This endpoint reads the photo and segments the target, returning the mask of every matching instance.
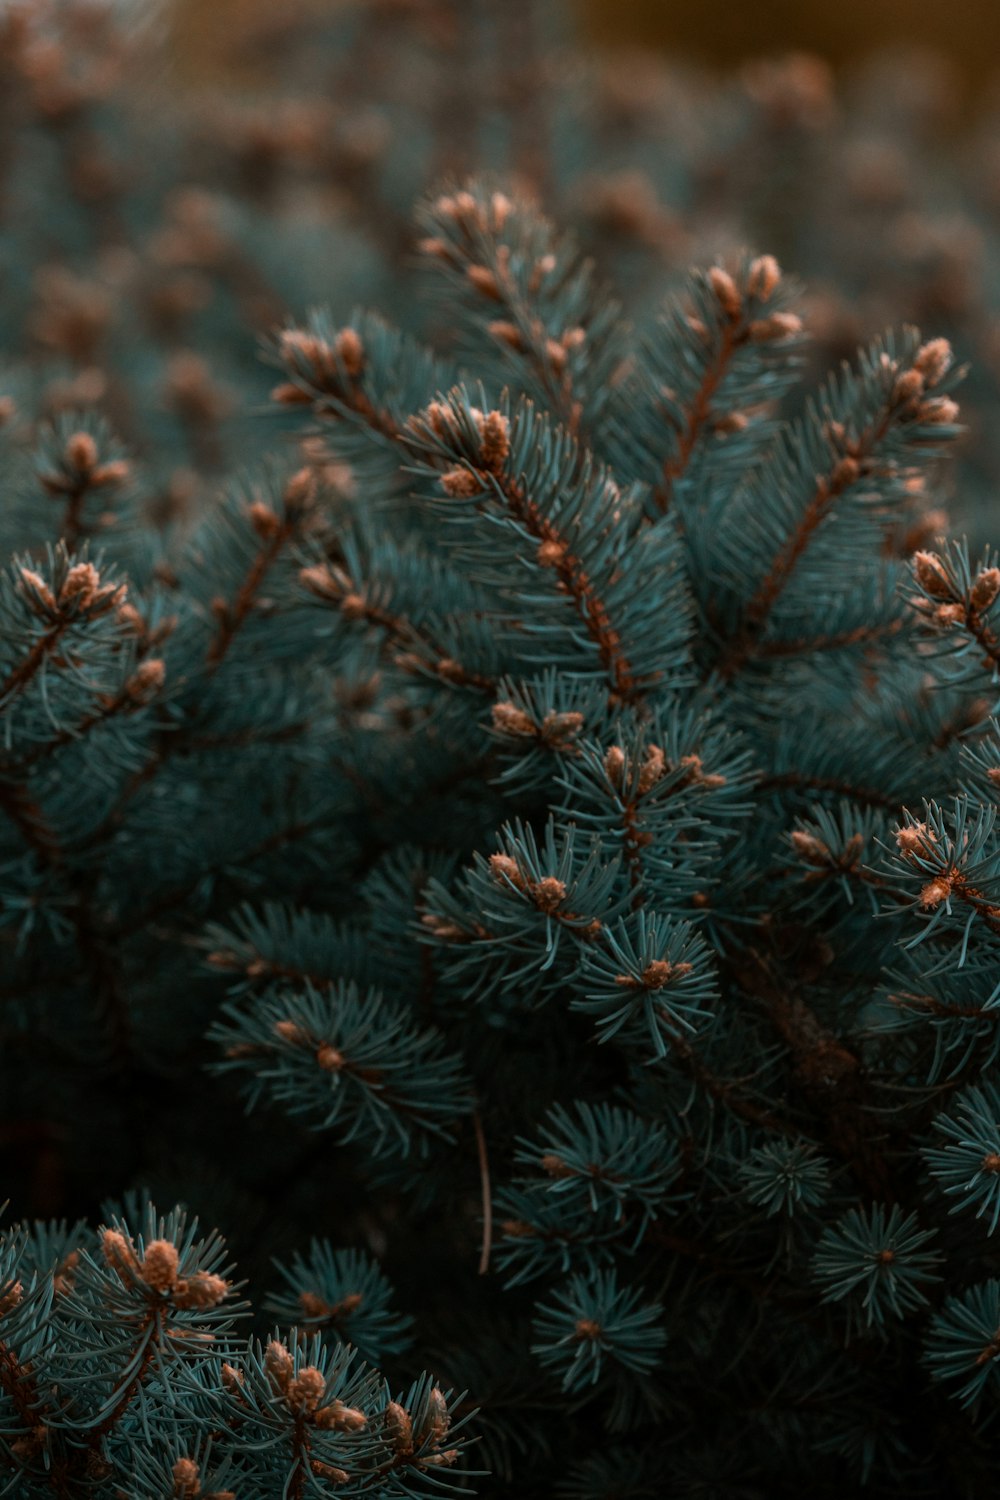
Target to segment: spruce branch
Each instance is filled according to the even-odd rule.
[[[875,346],[865,357],[858,376],[845,377],[841,389],[831,387],[823,406],[825,418],[820,432],[820,414],[812,412],[797,435],[802,451],[824,463],[806,502],[770,507],[764,524],[780,529],[781,541],[766,571],[742,606],[740,630],[731,636],[718,665],[725,680],[735,675],[757,654],[771,618],[798,568],[842,499],[871,489],[877,514],[880,485],[891,502],[893,481],[901,465],[957,435],[957,407],[948,393],[955,381],[950,348],[940,339],[897,354]],[[790,479],[800,461],[786,450]],[[796,476],[800,484],[808,477],[803,471]]]

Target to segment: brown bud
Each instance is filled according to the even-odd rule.
[[[66,576],[59,597],[59,605],[77,602],[93,614],[120,607],[126,596],[126,585],[101,584],[97,570],[89,562],[73,565]]]
[[[539,545],[536,555],[539,565],[545,567],[554,567],[559,565],[566,555],[567,547],[563,540],[549,539],[544,541]]]
[[[977,612],[983,612],[989,609],[1000,592],[1000,568],[992,567],[982,571],[973,582],[970,597],[971,604]]]
[[[624,776],[626,761],[625,751],[619,746],[612,746],[606,751],[603,762],[605,771],[611,784],[616,787],[620,787]]]
[[[55,597],[45,580],[36,571],[22,566],[20,570],[20,580],[22,588],[28,592],[29,602],[37,603],[50,610],[56,610],[57,602]]]
[[[338,600],[341,596],[342,591],[340,585],[327,567],[320,564],[307,567],[300,570],[299,577],[300,582],[311,592],[323,598]]]
[[[23,1297],[23,1284],[19,1281],[14,1281],[6,1284],[0,1291],[0,1317],[4,1317],[17,1306],[19,1305]]]
[[[100,576],[95,566],[91,562],[74,564],[67,574],[60,592],[59,603],[77,602],[85,607],[94,600],[100,589]]]
[[[65,1295],[73,1289],[80,1260],[80,1251],[72,1250],[65,1257],[53,1273],[52,1289],[55,1296]]]
[[[460,1455],[460,1449],[454,1448],[425,1455],[421,1460],[422,1465],[429,1466],[446,1466],[455,1463]]]
[[[333,359],[333,349],[326,340],[304,329],[294,328],[283,330],[279,336],[279,351],[283,359],[290,364],[304,363],[311,367],[312,374],[321,375],[330,371]]]
[[[352,621],[360,620],[366,617],[368,607],[364,598],[360,593],[352,592],[343,595],[340,601],[340,610],[345,619]]]
[[[925,823],[920,822],[899,828],[896,833],[896,842],[901,853],[907,857],[927,851],[934,841],[933,836]]]
[[[469,265],[466,270],[466,277],[476,291],[492,300],[497,301],[501,300],[500,288],[495,275],[488,267],[480,265]]]
[[[146,624],[138,610],[130,602],[124,602],[118,606],[117,617],[120,623],[135,635],[145,635]]]
[[[831,487],[839,493],[855,484],[861,471],[859,467],[858,459],[845,458],[837,460],[831,472]]]
[[[523,352],[526,346],[522,335],[516,324],[505,320],[494,320],[488,326],[488,331],[493,337],[506,344],[517,352]]]
[[[332,357],[332,347],[324,340],[302,329],[293,328],[285,330],[279,335],[279,351],[283,359],[290,364],[304,363],[310,365],[314,374],[319,374],[329,367]]]
[[[812,834],[803,830],[794,830],[791,835],[791,841],[797,854],[805,863],[819,867],[824,867],[830,862],[832,857],[829,849],[822,841]]]
[[[751,340],[758,342],[792,337],[800,333],[802,328],[802,320],[798,315],[785,312],[777,312],[762,320],[756,320],[749,325],[748,333]]]
[[[481,222],[481,213],[479,205],[473,193],[466,190],[459,190],[451,200],[451,216],[459,221],[464,220],[477,224]]]
[[[534,1237],[536,1232],[533,1226],[524,1221],[512,1219],[501,1221],[499,1228],[505,1237],[522,1239]]]
[[[306,1290],[300,1293],[298,1300],[304,1316],[310,1319],[326,1318],[330,1316],[332,1310],[329,1304],[315,1292]]]
[[[100,488],[119,485],[127,479],[131,471],[129,463],[124,460],[115,460],[99,466],[94,469],[90,475],[90,483],[93,488]]]
[[[278,404],[288,405],[301,404],[311,404],[312,397],[299,387],[290,382],[283,382],[272,388],[270,395],[271,400]]]
[[[959,405],[953,400],[947,397],[935,397],[923,401],[918,410],[919,417],[923,422],[933,425],[942,425],[953,424],[958,420],[960,413]]]
[[[115,1229],[103,1229],[101,1236],[101,1244],[102,1252],[107,1263],[121,1275],[126,1269],[139,1275],[139,1267],[133,1248],[124,1234]]]
[[[224,1300],[229,1290],[229,1283],[222,1277],[214,1273],[196,1272],[189,1277],[178,1281],[173,1293],[173,1301],[178,1308],[203,1310],[216,1306]]]
[[[850,456],[844,456],[837,461],[831,473],[831,482],[833,489],[839,492],[849,487],[857,481],[860,472],[857,460]]]
[[[557,374],[561,374],[565,367],[567,360],[567,350],[560,341],[549,337],[545,342],[546,355],[553,369]]]
[[[322,1479],[335,1486],[339,1486],[348,1483],[351,1477],[349,1473],[338,1466],[329,1464],[317,1459],[310,1459],[309,1463],[310,1471],[317,1477]]]
[[[440,480],[441,487],[448,496],[454,498],[470,498],[482,492],[483,484],[473,470],[465,466],[455,466],[442,473]]]
[[[771,297],[781,278],[781,271],[777,260],[771,255],[764,255],[753,260],[750,267],[747,284],[749,294],[765,301]]]
[[[466,679],[465,672],[460,663],[449,657],[440,657],[435,665],[436,674],[446,681],[461,685]]]
[[[367,1424],[367,1418],[361,1409],[345,1405],[339,1399],[315,1412],[315,1422],[317,1427],[343,1432],[355,1432],[363,1430]]]
[[[730,274],[721,267],[716,266],[711,268],[708,274],[709,283],[726,317],[731,321],[739,320],[742,310],[742,300],[735,282]]]
[[[221,949],[212,951],[207,955],[206,962],[212,967],[229,970],[241,968],[241,962],[237,954],[232,950]]]
[[[343,1054],[330,1044],[325,1044],[319,1048],[316,1054],[316,1060],[318,1064],[324,1071],[339,1072],[345,1061]]]
[[[466,935],[461,927],[447,919],[435,913],[426,913],[421,916],[421,924],[435,937],[443,941],[459,941]]]
[[[694,966],[689,962],[678,962],[671,965],[671,972],[669,977],[672,982],[683,978],[693,972]],[[643,974],[644,981],[647,981],[648,967]]]
[[[280,520],[266,504],[258,500],[253,502],[248,509],[248,514],[253,528],[257,535],[265,540],[270,539],[280,530]]]
[[[491,714],[494,729],[506,735],[536,737],[538,733],[537,726],[527,713],[511,702],[501,702],[492,705]]]
[[[499,232],[503,229],[510,214],[513,210],[513,203],[505,194],[496,190],[491,196],[490,204],[494,230]]]
[[[485,414],[480,428],[482,461],[488,469],[496,471],[502,466],[510,451],[510,422],[498,409]]]
[[[311,1412],[315,1411],[325,1392],[326,1386],[325,1378],[319,1368],[314,1366],[306,1366],[289,1382],[286,1391],[286,1398],[290,1406],[295,1410]]]
[[[438,401],[431,401],[424,411],[423,417],[427,424],[437,436],[444,438],[451,434],[454,424],[452,414],[447,405]]]
[[[552,1153],[544,1153],[540,1159],[539,1164],[544,1172],[552,1178],[565,1178],[573,1175],[572,1169],[570,1169],[562,1158]]]
[[[563,881],[555,877],[545,877],[533,886],[531,892],[536,906],[545,913],[551,913],[558,909],[566,897],[567,889]]]
[[[509,882],[519,889],[524,889],[524,878],[516,861],[510,856],[500,853],[489,856],[489,865],[491,873],[499,883]]]
[[[426,237],[418,240],[416,248],[419,253],[436,259],[447,260],[451,258],[449,249],[445,241],[436,237]]]
[[[274,1023],[274,1032],[283,1040],[294,1046],[309,1046],[309,1038],[305,1031],[296,1023],[289,1019],[282,1019]]]
[[[648,962],[641,973],[640,980],[642,987],[648,990],[658,990],[693,971],[693,966],[689,963],[673,963],[666,959],[656,959]],[[616,977],[616,982],[624,987],[635,987],[636,981],[626,974]]]
[[[431,1389],[428,1399],[427,1422],[432,1440],[436,1444],[440,1444],[447,1434],[450,1424],[450,1416],[444,1393],[436,1386]]]
[[[174,1493],[178,1500],[197,1500],[201,1493],[200,1475],[197,1464],[190,1458],[182,1457],[175,1462],[172,1468],[172,1474]]]
[[[922,373],[914,368],[902,372],[896,379],[893,387],[892,398],[895,403],[902,404],[907,403],[923,392],[925,383]]]
[[[925,551],[919,551],[914,554],[913,565],[916,579],[925,592],[933,598],[949,598],[953,593],[953,587],[941,559],[936,554]]]
[[[914,358],[914,366],[923,376],[928,386],[935,386],[948,370],[952,362],[952,351],[949,341],[944,338],[937,338],[926,343],[918,350]]]
[[[294,1361],[286,1345],[277,1340],[271,1340],[267,1346],[265,1354],[265,1368],[274,1386],[282,1393],[286,1390],[292,1378],[294,1367]]]
[[[926,908],[932,908],[939,905],[950,897],[952,886],[952,879],[945,874],[940,874],[925,885],[920,894],[920,904]]]
[[[334,341],[334,351],[348,375],[353,378],[360,375],[364,365],[365,353],[361,338],[355,330],[348,327],[338,332]]]
[[[647,748],[639,774],[638,783],[638,792],[643,796],[665,775],[666,759],[661,747],[651,744]],[[701,761],[699,756],[682,758],[682,764],[697,762],[693,779],[699,780],[701,776]]]
[[[412,1452],[412,1419],[404,1407],[396,1402],[390,1402],[385,1409],[384,1417],[386,1433],[395,1450],[399,1453]]]
[[[283,500],[286,511],[290,518],[295,518],[314,503],[316,491],[316,476],[314,470],[307,465],[293,472],[286,482],[283,493]]]
[[[583,728],[584,720],[582,713],[576,711],[560,712],[550,711],[543,720],[540,731],[542,740],[553,749],[565,749]]]
[[[141,1277],[153,1290],[166,1291],[173,1287],[177,1279],[179,1260],[179,1254],[176,1246],[165,1240],[154,1240],[147,1246],[140,1270]]]
[[[165,680],[166,670],[164,660],[157,658],[150,658],[140,663],[125,685],[124,694],[129,701],[138,705],[146,704],[154,698],[162,688]]]
[[[65,461],[81,475],[88,475],[97,464],[98,452],[96,443],[91,434],[81,431],[71,435],[65,444]]]

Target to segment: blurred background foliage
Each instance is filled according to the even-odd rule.
[[[269,388],[257,341],[282,320],[324,303],[341,319],[357,304],[374,305],[422,337],[413,206],[443,183],[490,171],[538,202],[579,240],[640,322],[693,264],[729,260],[746,248],[770,252],[805,285],[813,378],[887,326],[910,323],[948,338],[973,373],[963,388],[964,441],[953,514],[978,542],[992,538],[1000,478],[1000,64],[993,78],[1000,10],[962,0],[946,8],[917,0],[831,6],[763,0],[754,6],[583,0],[0,0],[0,278],[0,349],[19,364],[6,383],[38,386],[43,410],[94,404],[144,462],[158,464],[162,516],[196,516],[220,474],[276,432],[250,415]]]
[[[869,53],[905,44],[931,53],[954,106],[967,109],[982,91],[996,86],[1000,65],[1000,5],[990,0],[884,0],[845,0],[833,6],[826,0],[735,0],[709,6],[702,0],[574,0],[582,38],[600,46],[648,46],[710,65],[732,67],[763,54],[793,50],[813,53],[837,69],[848,68]],[[173,0],[176,46],[188,69],[201,76],[245,73],[262,62],[254,40],[281,37],[290,11],[321,16],[347,8],[352,0],[212,0]]]
[[[516,171],[556,215],[572,224],[637,307],[695,258],[725,254],[741,243],[772,251],[810,287],[809,325],[821,359],[849,356],[859,341],[886,324],[907,321],[950,335],[976,372],[963,405],[970,430],[957,510],[959,525],[986,539],[1000,470],[1000,440],[987,416],[1000,378],[1000,5],[983,0],[840,0],[728,0],[587,0],[451,4],[434,0],[376,0],[363,63],[320,85],[333,109],[389,121],[378,92],[394,69],[416,118],[434,119],[440,147],[428,173],[431,181],[495,165]],[[172,53],[195,92],[276,92],[303,72],[302,37],[313,35],[312,60],[359,0],[172,0]],[[477,133],[491,96],[500,116],[514,121],[509,148]],[[397,164],[406,155],[411,131],[387,130]],[[585,125],[579,132],[563,105],[575,93]]]
[[[704,61],[729,66],[762,53],[794,49],[816,53],[837,68],[850,65],[869,52],[897,45],[900,41],[934,52],[953,72],[957,99],[993,81],[1000,52],[1000,6],[989,0],[867,0],[756,0],[750,5],[739,1],[713,6],[694,0],[577,0],[589,36],[603,44],[621,42],[648,44],[683,53]]]

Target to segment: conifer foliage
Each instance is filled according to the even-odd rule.
[[[0,665],[5,1117],[42,1165],[55,1159],[76,1197],[117,1192],[98,1230],[31,1224],[6,1231],[0,1264],[0,1456],[11,1493],[245,1497],[476,1493],[568,1496],[986,1495],[996,1469],[1000,1388],[1000,1030],[1000,838],[996,826],[1000,566],[938,536],[937,467],[960,427],[950,346],[909,329],[877,340],[783,418],[806,347],[796,288],[767,254],[705,268],[638,333],[567,239],[501,185],[452,186],[421,209],[421,252],[441,347],[431,351],[368,312],[340,325],[320,311],[272,339],[276,406],[301,424],[298,451],[234,479],[190,536],[144,522],[141,475],[94,419],[41,429],[19,413],[3,434],[12,490]],[[282,1325],[253,1339],[238,1332],[239,1288],[217,1238],[124,1192],[175,1152],[187,1169],[209,1165],[219,1212],[255,1191],[270,1201],[283,1285],[262,1304]],[[98,1168],[103,1145],[117,1138],[113,1183]]]

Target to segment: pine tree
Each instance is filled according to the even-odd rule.
[[[321,114],[173,116],[137,197],[93,143],[138,140],[134,102],[97,68],[108,34],[73,4],[2,18],[7,109],[17,122],[2,249],[22,288],[36,269],[39,219],[12,207],[50,206],[59,272],[4,310],[11,365],[0,402],[4,567],[0,582],[0,1143],[9,1208],[0,1240],[0,1481],[14,1495],[263,1500],[322,1494],[611,1497],[992,1494],[1000,1364],[1000,1202],[998,720],[1000,559],[947,537],[943,504],[964,369],[947,340],[907,328],[871,343],[814,390],[808,300],[771,255],[721,254],[648,311],[649,288],[680,254],[655,193],[610,194],[617,156],[698,181],[733,116],[701,93],[712,150],[673,167],[653,154],[664,80],[638,98],[537,82],[547,52],[523,48],[521,81],[550,125],[595,111],[584,159],[612,175],[579,195],[578,156],[503,129],[505,74],[479,46],[486,7],[411,6],[433,81],[431,11],[452,17],[468,70],[448,80],[480,127],[455,144],[447,110],[407,103],[391,48],[381,78],[398,138],[416,118],[412,156],[351,151],[348,113],[330,165]],[[252,330],[310,296],[309,258],[282,186],[333,172],[365,227],[330,217],[322,241],[358,282],[384,288],[412,244],[422,264],[386,297],[396,318],[318,310],[271,337],[273,413],[259,412]],[[757,71],[740,106],[761,111],[761,162],[791,162],[809,186],[819,141],[840,159],[824,83],[801,63]],[[630,319],[586,255],[504,179],[455,180],[404,223],[399,182],[423,183],[442,143],[517,162],[523,181],[550,184],[591,251],[619,269]],[[382,15],[379,6],[308,44],[350,76]],[[821,219],[803,198],[786,223],[757,203],[799,265]],[[939,306],[963,351],[977,307]],[[176,165],[203,127],[212,146],[191,174]],[[745,184],[729,183],[732,231],[746,222]],[[824,269],[848,263],[848,235],[829,238]],[[879,284],[916,297],[896,261]]]
[[[992,1476],[997,1392],[997,884],[996,561],[934,536],[940,457],[960,431],[952,350],[911,330],[877,340],[804,402],[796,396],[805,346],[796,286],[767,254],[707,267],[637,335],[573,243],[502,185],[472,183],[437,195],[419,213],[427,287],[452,335],[439,355],[369,313],[338,325],[321,312],[275,336],[276,408],[302,423],[308,464],[277,459],[236,478],[190,537],[143,523],[142,474],[98,421],[64,418],[35,441],[16,420],[4,434],[19,543],[2,581],[4,1106],[15,1213],[74,1212],[115,1191],[96,1231],[50,1223],[6,1232],[0,1339],[4,1465],[20,1494],[422,1494],[442,1483],[499,1495],[796,1494],[984,1494]],[[277,1252],[283,1284],[261,1304],[282,1326],[238,1339],[236,1285],[220,1241],[124,1190],[134,1182],[228,1219],[256,1289]]]

